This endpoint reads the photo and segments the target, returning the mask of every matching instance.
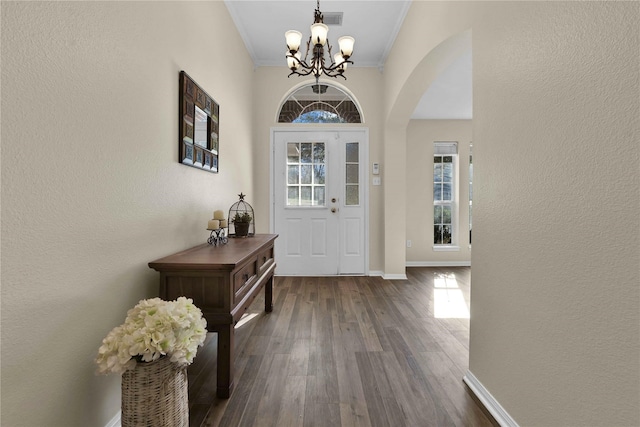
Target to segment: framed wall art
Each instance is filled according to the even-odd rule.
[[[218,173],[219,161],[219,104],[191,79],[186,72],[181,71],[179,82],[179,162],[185,165],[194,167],[214,173]]]

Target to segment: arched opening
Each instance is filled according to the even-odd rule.
[[[409,75],[392,103],[386,120],[385,131],[385,143],[394,148],[385,151],[385,162],[388,171],[385,188],[385,211],[390,212],[396,211],[398,206],[407,206],[408,195],[407,190],[406,164],[407,152],[407,132],[409,123],[413,114],[423,95],[442,72],[461,56],[468,51],[471,45],[471,30],[467,30],[445,39],[426,54]],[[407,220],[404,216],[394,217],[393,221],[385,221],[385,276],[392,278],[405,278],[406,252],[398,248],[405,248],[407,236],[406,228]],[[391,172],[397,167],[396,173]]]
[[[346,91],[334,84],[327,82],[318,83],[313,82],[304,84],[293,90],[282,103],[278,115],[278,123],[363,123],[361,112],[355,99]]]

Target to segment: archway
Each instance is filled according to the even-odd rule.
[[[437,77],[442,72],[461,55],[469,50],[471,45],[471,31],[470,29],[446,38],[434,48],[419,62],[403,84],[390,109],[385,125],[385,145],[384,156],[386,167],[388,171],[385,189],[385,213],[397,212],[398,206],[407,206],[406,175],[404,171],[406,156],[406,139],[407,127],[411,116],[422,96]],[[404,250],[398,250],[405,247],[406,235],[406,219],[402,216],[385,221],[385,277],[391,279],[405,279],[406,254]]]

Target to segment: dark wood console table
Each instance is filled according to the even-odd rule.
[[[263,286],[265,287],[265,311],[272,312],[272,294],[273,276],[276,265],[274,259],[274,242],[278,235],[259,234],[246,238],[230,238],[228,244],[217,246],[203,244],[149,263],[149,267],[160,272],[160,299],[173,300],[181,296],[192,298],[195,305],[201,309],[207,322],[207,330],[218,334],[217,382],[217,397],[228,398],[233,391],[234,359],[234,326],[242,316]]]

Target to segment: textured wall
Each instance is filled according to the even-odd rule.
[[[640,113],[639,2],[438,2],[414,1],[385,69],[385,86],[391,118],[397,110],[411,110],[402,94],[420,88],[429,69],[419,58],[427,58],[435,41],[443,41],[465,29],[472,29],[474,94],[474,238],[472,260],[470,370],[521,426],[639,426],[638,404],[640,400],[640,222],[638,218],[640,178],[639,128]],[[403,137],[402,132],[386,127],[385,146]]]
[[[639,3],[547,3],[505,5],[474,32],[474,142],[477,207],[474,199],[474,234],[470,369],[522,426],[640,426],[640,316],[640,225],[638,214],[640,195],[640,133],[640,70]]]
[[[119,411],[119,376],[96,377],[93,360],[104,335],[123,321],[126,313],[139,299],[157,295],[158,274],[147,267],[148,261],[207,240],[205,226],[214,209],[227,209],[240,191],[252,194],[251,137],[251,61],[222,2],[2,2],[2,425],[40,427],[103,426]],[[216,175],[177,164],[178,74],[182,68],[221,104],[221,172]]]

